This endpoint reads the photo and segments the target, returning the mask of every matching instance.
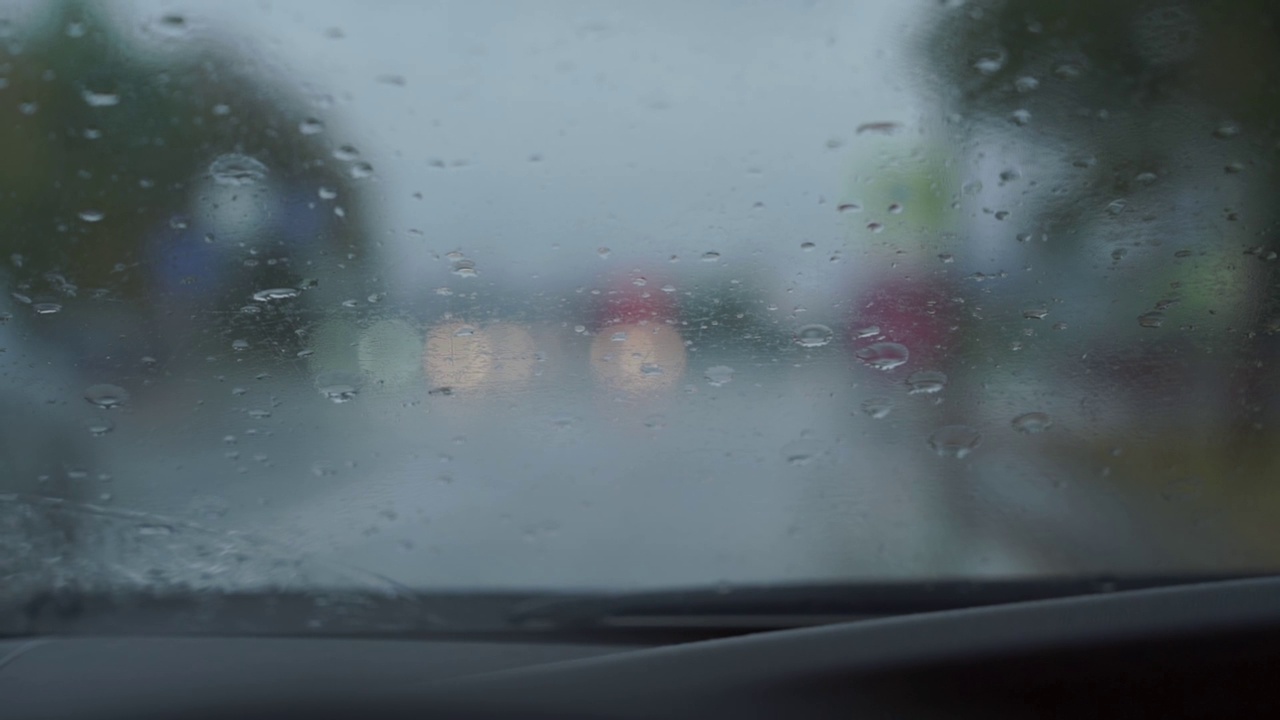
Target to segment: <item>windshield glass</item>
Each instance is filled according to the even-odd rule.
[[[392,585],[417,589],[732,587],[752,583],[1269,571],[1280,562],[1280,423],[1277,126],[1279,60],[1274,3],[1147,0],[739,3],[57,2],[0,5],[0,600],[58,589],[207,591]]]

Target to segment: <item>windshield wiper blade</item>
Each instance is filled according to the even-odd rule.
[[[862,583],[689,588],[628,593],[607,592],[515,591],[483,592],[453,591],[380,593],[366,590],[248,591],[239,593],[45,592],[14,602],[0,602],[0,637],[94,635],[334,637],[483,640],[659,645],[874,618],[1257,576],[1241,574],[1100,578],[866,582]]]
[[[1249,574],[1148,576],[1120,578],[1096,577],[868,582],[841,584],[754,586],[728,589],[678,590],[533,600],[521,607],[511,618],[516,624],[546,630],[606,631],[635,634],[665,632],[706,638],[861,620],[1085,595],[1257,577]]]

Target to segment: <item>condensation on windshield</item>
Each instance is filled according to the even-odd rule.
[[[61,1],[0,4],[0,600],[64,588],[218,591],[389,583],[408,588],[616,588],[1003,576],[1113,576],[1272,570],[1279,562],[1280,296],[1276,205],[1280,52],[1274,4],[1142,0],[647,4],[511,3],[100,3]]]

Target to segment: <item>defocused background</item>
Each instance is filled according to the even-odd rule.
[[[875,578],[1270,570],[1280,563],[1280,412],[1276,150],[1280,150],[1280,11],[1270,3],[1154,0],[737,3],[57,2],[2,3],[0,11],[0,541],[0,582],[12,596],[54,586],[228,588],[380,578],[417,588],[610,587]]]

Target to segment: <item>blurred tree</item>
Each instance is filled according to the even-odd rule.
[[[136,313],[148,319],[148,332],[130,333],[132,355],[159,354],[158,340],[173,348],[190,341],[190,333],[211,331],[208,321],[191,322],[192,311],[227,311],[248,303],[257,289],[303,286],[306,279],[360,254],[360,196],[354,180],[368,172],[350,148],[330,148],[315,110],[285,78],[275,77],[264,61],[226,41],[195,31],[179,14],[153,18],[138,32],[127,31],[137,19],[113,18],[114,6],[65,0],[41,8],[44,14],[7,38],[3,46],[7,102],[0,106],[0,152],[9,160],[0,167],[4,256],[12,290],[33,304],[43,300],[64,305],[89,299],[113,303],[108,314]],[[105,352],[90,339],[108,341],[89,320],[99,313],[85,310],[72,322],[32,324],[33,333],[58,332],[83,358]]]
[[[1100,315],[1071,356],[1087,358],[1083,372],[1074,359],[1043,357],[1081,382],[1086,374],[1105,378],[1109,402],[1127,402],[1128,425],[1115,434],[1097,433],[1098,442],[1125,447],[1124,459],[1109,461],[1174,529],[1196,517],[1199,528],[1225,512],[1232,536],[1251,539],[1210,562],[1241,566],[1274,563],[1273,540],[1258,509],[1271,515],[1280,497],[1264,487],[1280,468],[1271,442],[1280,413],[1280,378],[1274,366],[1280,354],[1280,263],[1276,263],[1279,175],[1275,160],[1280,92],[1280,5],[1266,0],[972,0],[942,3],[918,46],[932,71],[932,84],[949,112],[958,140],[980,157],[1012,158],[1024,164],[1023,179],[1037,182],[1015,199],[1021,205],[1029,266],[1054,268],[1040,280],[1048,295],[1071,285],[1112,303],[1141,295],[1153,303],[1144,322],[1129,314],[1115,322]],[[1161,488],[1190,478],[1212,479],[1196,492],[1197,503],[1177,510]],[[1082,450],[1079,435],[1058,448],[1063,462],[1079,466]],[[1164,321],[1164,310],[1178,306],[1180,321]],[[1173,435],[1152,435],[1161,427],[1179,428]]]
[[[294,365],[308,327],[307,305],[328,304],[364,282],[365,230],[361,180],[372,172],[353,148],[330,141],[321,103],[233,38],[218,37],[174,13],[139,20],[119,5],[64,0],[37,5],[21,22],[6,22],[0,35],[0,228],[0,278],[6,285],[3,415],[28,418],[27,432],[6,432],[0,450],[0,492],[33,492],[61,496],[77,495],[67,474],[88,464],[80,388],[105,381],[159,397],[180,397],[183,389],[157,380],[232,349],[232,338],[251,338],[244,358],[288,359]],[[289,302],[254,301],[255,292],[274,288],[308,292]],[[67,438],[50,427],[69,428]]]

